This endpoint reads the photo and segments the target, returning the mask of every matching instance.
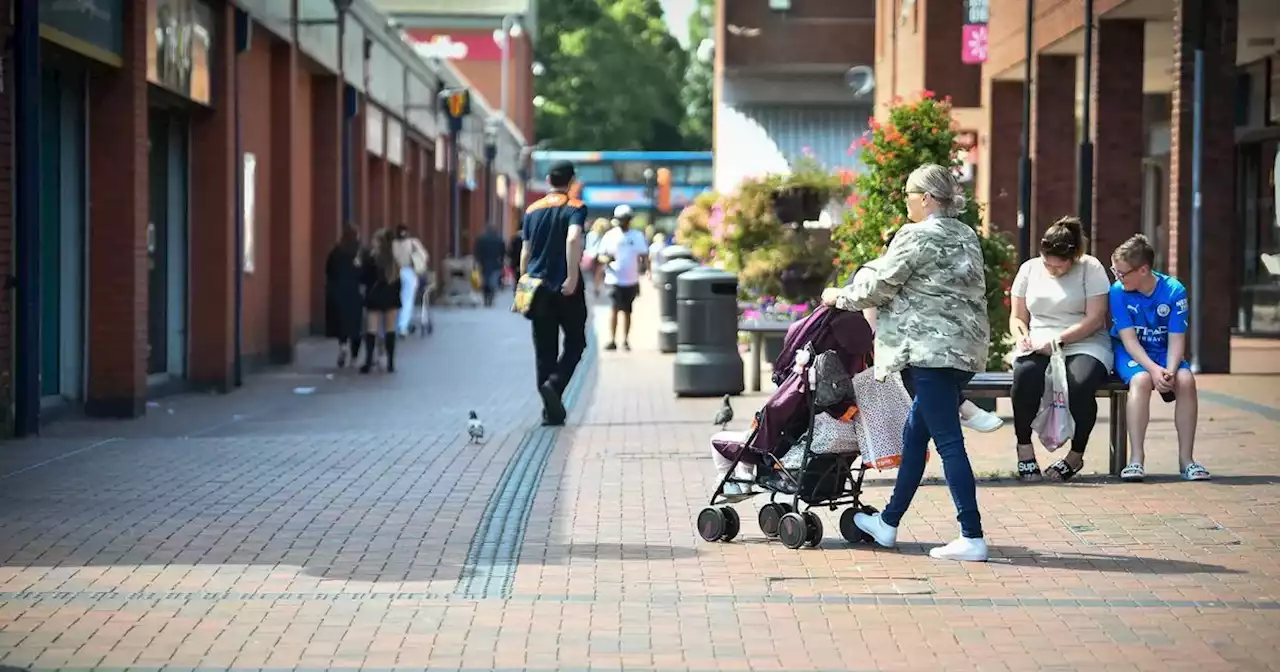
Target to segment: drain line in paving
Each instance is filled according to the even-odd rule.
[[[559,435],[558,428],[538,426],[526,433],[508,464],[487,504],[465,560],[454,595],[470,599],[506,598],[510,596],[528,519],[544,472]],[[585,354],[564,395],[566,408],[575,408],[595,364],[595,337],[593,329],[588,329]]]

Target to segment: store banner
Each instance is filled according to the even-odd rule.
[[[964,0],[964,23],[962,27],[962,61],[967,64],[981,64],[987,60],[988,50],[988,32],[989,0]]]

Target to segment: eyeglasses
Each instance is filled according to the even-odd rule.
[[[1111,272],[1116,279],[1122,279],[1128,275],[1138,270],[1138,268],[1134,268],[1124,271],[1122,271],[1113,264],[1110,268]]]

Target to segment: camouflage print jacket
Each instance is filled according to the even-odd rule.
[[[855,274],[852,282],[842,289],[835,306],[844,310],[861,310],[868,307],[877,307],[875,374],[879,381],[909,366],[957,369],[972,372],[985,371],[989,341],[989,326],[986,308],[984,262],[977,234],[967,225],[952,218],[934,217],[901,227],[884,256],[868,264],[868,271]]]

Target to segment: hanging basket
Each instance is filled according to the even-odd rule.
[[[825,204],[822,192],[818,188],[801,186],[781,189],[775,192],[773,200],[773,212],[780,222],[787,224],[797,225],[807,221],[813,221],[819,218]]]

